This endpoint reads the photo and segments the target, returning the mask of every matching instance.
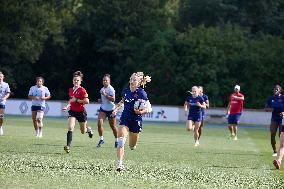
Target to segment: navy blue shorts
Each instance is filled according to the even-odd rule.
[[[200,115],[193,115],[189,114],[188,116],[188,120],[190,120],[194,122],[201,122],[202,121],[202,117],[200,113]]]
[[[135,133],[140,133],[142,130],[142,118],[141,120],[137,119],[139,120],[135,119],[130,119],[125,116],[122,115],[120,118],[120,122],[119,125],[124,125],[128,127],[130,132]]]
[[[0,109],[5,109],[5,105],[0,104]]]
[[[44,111],[45,109],[45,107],[39,106],[31,106],[31,111]]]
[[[106,117],[109,118],[114,118],[117,116],[111,116],[111,115],[113,111],[112,110],[110,111],[103,110],[100,106],[100,110],[98,111],[105,113]]]
[[[77,112],[70,110],[68,111],[69,115],[68,117],[75,117],[78,122],[86,122],[87,120],[87,112],[85,110],[81,112]]]
[[[278,125],[282,125],[282,116],[279,120],[279,118],[273,118],[272,116],[271,121],[272,122],[274,122]]]
[[[228,119],[228,124],[239,124],[241,115],[241,113],[237,114],[229,114]]]

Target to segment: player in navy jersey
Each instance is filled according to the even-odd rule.
[[[131,74],[130,81],[129,80],[130,86],[123,90],[122,99],[113,111],[113,115],[116,115],[117,111],[124,105],[124,109],[120,118],[120,121],[118,129],[118,135],[117,158],[118,158],[117,165],[117,171],[121,171],[124,167],[123,163],[124,153],[124,147],[127,136],[129,135],[129,146],[131,150],[135,149],[139,138],[139,134],[142,130],[142,115],[152,110],[150,106],[149,106],[149,101],[146,93],[142,87],[147,83],[145,82],[150,82],[151,80],[149,76],[146,76],[141,72]],[[140,102],[144,104],[148,104],[148,105],[142,106],[139,104]]]
[[[193,86],[192,88],[191,95],[187,97],[185,102],[184,105],[184,109],[186,112],[189,108],[188,118],[186,124],[187,130],[189,131],[194,130],[194,136],[195,146],[198,146],[199,144],[199,139],[198,141],[199,135],[199,128],[201,124],[202,118],[202,113],[201,108],[205,109],[206,107],[203,97],[199,96],[199,90],[197,86]]]
[[[9,98],[10,94],[11,90],[10,92],[9,84],[5,82],[4,81],[4,75],[1,71],[0,74],[0,136],[4,134],[3,127],[4,113],[6,100]]]
[[[273,155],[271,156],[277,156],[276,145],[276,136],[278,128],[279,130],[279,137],[280,135],[280,134],[283,116],[282,118],[281,113],[283,110],[284,101],[283,97],[284,97],[281,93],[281,86],[279,85],[275,85],[273,89],[273,91],[274,95],[269,97],[267,100],[265,108],[266,111],[272,111],[271,122],[270,126],[271,140],[271,144],[273,151]]]
[[[35,131],[35,135],[37,138],[41,138],[43,134],[43,123],[44,111],[46,107],[46,101],[50,99],[51,97],[50,93],[47,87],[45,86],[44,85],[44,78],[42,77],[36,77],[36,85],[32,86],[29,91],[28,96],[28,98],[32,100],[32,104],[31,108],[32,114],[32,118]]]
[[[284,125],[284,119],[282,119],[282,124],[280,138],[280,146],[277,152],[277,154],[276,158],[273,162],[273,163],[276,168],[276,169],[280,169],[281,163],[283,158],[284,152],[284,128],[283,123]],[[280,115],[283,117],[284,115],[284,109],[283,109],[282,110],[282,111]],[[281,95],[282,101],[284,101],[283,95]],[[279,85],[279,90],[281,90],[281,88]],[[283,107],[282,105],[282,109]]]
[[[206,109],[209,108],[209,99],[207,95],[203,93],[203,88],[202,86],[198,86],[199,92],[200,92],[199,95],[200,96],[203,98],[206,105]],[[201,108],[202,115],[202,119],[201,124],[198,131],[199,133],[198,141],[200,139],[204,125],[205,113],[205,109],[203,108]]]

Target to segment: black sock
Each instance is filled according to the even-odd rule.
[[[72,131],[68,131],[67,134],[67,146],[71,146],[72,138],[72,134],[73,132]]]

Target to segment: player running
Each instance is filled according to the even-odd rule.
[[[203,98],[206,105],[206,109],[209,108],[209,99],[207,95],[203,93],[203,87],[201,86],[198,87],[200,94],[199,92],[199,96],[201,96]],[[201,108],[202,118],[200,126],[198,131],[199,135],[198,140],[200,139],[204,125],[205,113],[205,109],[203,108]]]
[[[9,97],[11,92],[9,86],[9,84],[5,82],[4,81],[4,75],[1,71],[0,73],[0,136],[3,135],[4,135],[3,125],[4,117],[5,105],[6,101]]]
[[[234,93],[230,95],[227,111],[228,119],[228,126],[230,133],[230,139],[237,140],[237,126],[239,123],[240,118],[243,110],[244,99],[244,95],[241,93],[240,92],[240,86],[238,85],[237,84],[234,88]]]
[[[282,118],[281,113],[283,110],[284,101],[284,97],[281,93],[281,86],[277,85],[275,85],[273,89],[273,91],[274,95],[269,97],[267,100],[267,102],[265,108],[266,111],[272,111],[270,127],[271,139],[271,144],[273,151],[272,157],[273,156],[277,157],[276,144],[276,136],[278,128],[279,130],[279,135],[280,137],[282,121],[283,117]]]
[[[124,105],[124,109],[120,118],[120,121],[118,129],[118,135],[117,160],[118,158],[117,165],[117,171],[120,171],[124,169],[123,161],[124,155],[124,146],[129,133],[129,146],[131,150],[135,149],[139,138],[139,134],[142,130],[142,114],[144,114],[151,111],[151,106],[148,99],[147,94],[141,86],[144,86],[146,83],[151,81],[150,76],[144,76],[143,72],[138,72],[132,74],[129,82],[130,86],[123,90],[123,95],[122,100],[118,103],[117,107],[113,111],[113,115],[116,115],[117,111]],[[143,105],[138,104],[143,102]]]
[[[189,110],[188,113],[188,118],[186,123],[186,127],[188,131],[190,131],[194,130],[194,139],[195,143],[194,145],[195,147],[199,146],[199,128],[201,124],[202,118],[202,113],[201,109],[205,109],[206,107],[203,97],[199,96],[200,92],[197,86],[193,86],[191,91],[191,95],[187,97],[185,102],[184,105],[184,109],[185,111]]]
[[[35,136],[38,138],[42,138],[43,134],[43,121],[44,113],[46,106],[46,100],[48,100],[51,98],[50,93],[47,87],[45,86],[44,85],[44,78],[42,77],[36,77],[36,85],[31,87],[28,94],[28,98],[32,100],[32,104],[31,108],[32,114],[32,118],[35,131]]]
[[[110,76],[109,74],[105,74],[103,78],[103,86],[100,91],[101,96],[100,103],[101,101],[100,111],[98,117],[98,131],[100,139],[97,145],[97,147],[101,147],[102,144],[104,144],[104,138],[103,134],[104,130],[103,125],[105,119],[108,118],[109,124],[113,132],[113,134],[115,138],[115,148],[117,148],[117,142],[118,140],[117,135],[116,120],[116,116],[111,116],[113,109],[114,111],[115,105],[114,103],[115,99],[115,92],[114,88],[110,85]]]
[[[71,146],[72,140],[72,136],[75,128],[76,120],[78,121],[80,125],[80,129],[82,134],[87,133],[91,139],[93,135],[93,132],[91,128],[87,126],[87,113],[85,109],[85,104],[89,103],[88,93],[87,92],[81,85],[83,77],[83,75],[80,71],[76,71],[73,75],[73,88],[69,88],[69,95],[70,99],[66,107],[65,107],[61,110],[65,111],[70,108],[71,109],[67,112],[69,113],[68,120],[67,144],[67,145],[63,147],[67,154],[68,152],[69,154]]]
[[[281,127],[280,142],[280,146],[277,152],[277,154],[276,158],[273,162],[274,165],[276,169],[280,169],[282,160],[283,159],[284,151],[284,126]],[[284,116],[284,112],[282,109],[281,115],[282,117]],[[284,123],[284,119],[282,119],[282,126]]]

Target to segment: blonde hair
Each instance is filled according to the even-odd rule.
[[[139,86],[142,86],[144,88],[146,84],[146,83],[151,82],[151,77],[147,75],[146,75],[142,72],[136,72],[132,74],[130,78],[130,79],[135,76],[137,76],[139,81]]]

